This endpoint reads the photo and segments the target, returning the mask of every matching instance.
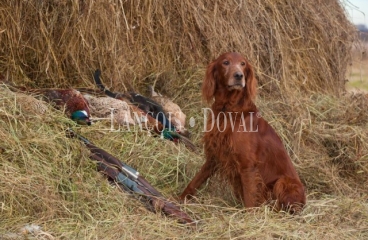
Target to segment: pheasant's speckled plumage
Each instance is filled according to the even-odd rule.
[[[167,113],[168,113],[168,118],[170,122],[174,125],[176,129],[178,129],[180,133],[185,135],[188,131],[185,127],[186,116],[182,111],[180,107],[170,99],[167,97],[163,96],[160,94],[155,92],[153,87],[151,85],[150,88],[151,98],[162,106],[163,110]]]
[[[103,118],[109,118],[113,117],[115,123],[122,126],[127,124],[131,125],[135,125],[137,123],[129,106],[128,102],[116,99],[109,97],[99,97],[93,96],[89,94],[82,93],[85,98],[88,102],[90,109],[91,113],[94,117]],[[113,116],[111,112],[113,108]]]
[[[20,109],[22,113],[29,115],[41,115],[46,114],[49,109],[47,104],[43,101],[37,99],[32,96],[19,92],[14,92],[10,90],[7,86],[0,85],[0,90],[4,96],[14,98],[15,100],[16,106]]]

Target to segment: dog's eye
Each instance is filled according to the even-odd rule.
[[[231,63],[227,60],[226,60],[222,63],[225,65],[229,65]]]
[[[245,64],[245,62],[241,62],[241,65],[244,66]]]

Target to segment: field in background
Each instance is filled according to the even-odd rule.
[[[368,42],[362,42],[353,47],[353,54],[352,52],[353,57],[351,66],[347,68],[347,77],[348,81],[347,85],[347,89],[353,91],[363,91],[367,92],[368,90]]]

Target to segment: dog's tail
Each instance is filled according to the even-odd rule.
[[[111,92],[110,90],[106,89],[106,88],[102,83],[100,79],[101,72],[100,69],[96,69],[96,70],[94,74],[94,80],[98,88],[104,92],[107,96],[114,98],[119,98],[119,94],[117,93]]]

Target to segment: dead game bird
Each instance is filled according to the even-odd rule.
[[[131,110],[142,118],[145,118],[147,125],[152,127],[154,131],[158,134],[163,138],[176,142],[182,142],[187,147],[193,151],[197,151],[196,146],[187,138],[181,134],[169,120],[166,115],[166,114],[162,108],[162,106],[151,99],[136,93],[116,93],[112,92],[105,88],[100,79],[100,75],[101,73],[99,69],[97,69],[94,74],[94,80],[97,86],[109,97],[132,103],[131,106]]]
[[[113,118],[113,120],[116,124],[124,126],[125,125],[135,125],[138,121],[132,116],[132,112],[128,103],[124,101],[117,99],[112,98],[105,95],[103,97],[99,97],[86,93],[82,92],[83,95],[88,102],[90,109],[91,113],[94,117],[101,118],[109,119]],[[113,110],[113,115],[111,114]]]
[[[48,109],[49,109],[47,103],[43,101],[37,99],[30,95],[19,92],[17,92],[11,91],[7,85],[1,85],[0,83],[0,90],[3,96],[15,98],[16,100],[16,106],[18,106],[22,113],[26,114],[27,115],[41,115],[46,114]]]
[[[45,101],[53,104],[56,108],[61,110],[65,107],[65,112],[68,117],[80,124],[84,124],[91,125],[90,116],[90,111],[89,107],[88,102],[80,92],[74,89],[59,89],[47,88],[45,89],[36,89],[28,90],[29,93],[36,94],[40,96]]]
[[[180,107],[170,99],[167,97],[155,92],[153,86],[149,86],[149,90],[151,95],[151,98],[156,102],[162,106],[163,111],[164,111],[169,114],[168,115],[168,120],[174,125],[176,129],[178,129],[180,133],[184,135],[189,135],[188,131],[185,127],[186,116],[182,111]]]
[[[80,124],[84,124],[91,125],[90,117],[90,113],[89,106],[87,101],[80,92],[74,89],[58,89],[54,88],[36,89],[28,89],[24,87],[16,86],[12,83],[4,80],[0,80],[0,82],[7,86],[11,91],[27,95],[33,95],[39,99],[52,104],[56,109],[63,110],[65,107],[65,114],[73,120]]]
[[[105,88],[100,79],[101,72],[98,68],[94,74],[94,80],[96,84],[107,96],[129,102],[135,105],[144,112],[148,115],[152,117],[161,123],[166,130],[166,128],[172,131],[177,131],[174,125],[169,120],[166,113],[163,109],[161,105],[149,98],[143,96],[137,93],[132,92],[122,93],[116,93],[112,92]]]

